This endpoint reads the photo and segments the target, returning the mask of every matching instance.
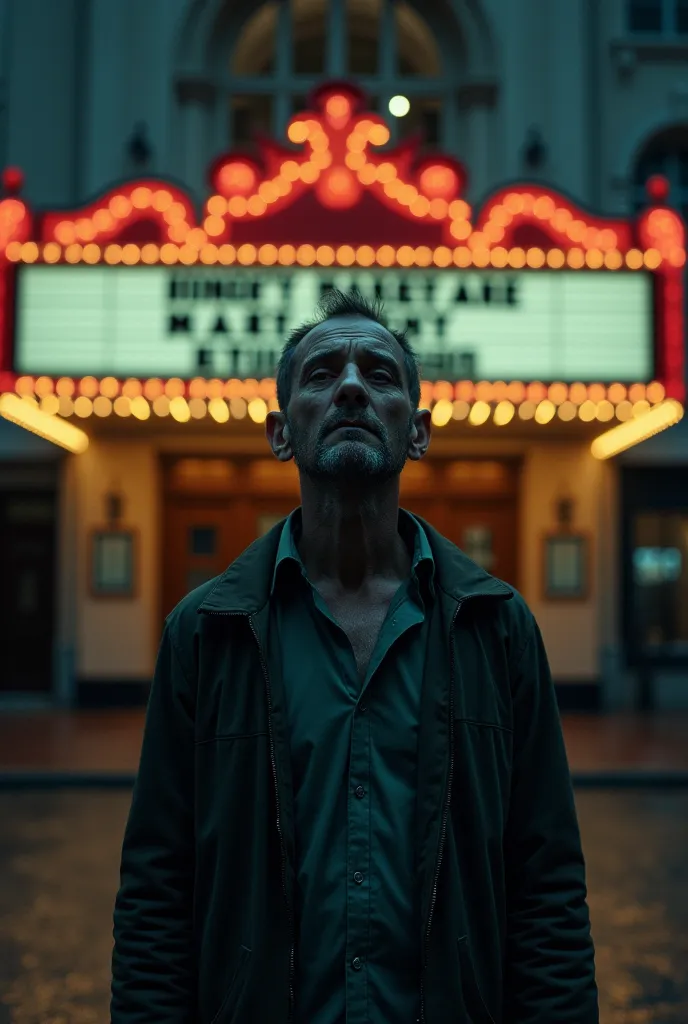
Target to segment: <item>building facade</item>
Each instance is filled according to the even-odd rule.
[[[118,376],[65,319],[58,360],[49,353],[51,312],[59,308],[61,283],[42,292],[43,322],[38,311],[3,391],[19,392],[90,436],[87,451],[74,455],[0,418],[0,497],[6,601],[0,691],[72,704],[144,700],[164,615],[188,589],[224,568],[237,551],[298,502],[297,478],[270,458],[259,418],[274,399],[269,382],[273,341],[258,344],[264,363],[247,362],[246,345],[222,349],[187,335],[217,327],[217,307],[202,313],[192,279],[204,260],[161,266],[163,245],[184,247],[186,238],[154,235],[165,214],[148,196],[149,229],[127,220],[128,236],[115,239],[103,218],[117,196],[132,204],[134,187],[171,195],[188,230],[207,230],[206,244],[235,248],[230,272],[219,255],[202,269],[206,288],[232,277],[248,331],[271,270],[303,283],[303,317],[322,283],[358,275],[363,287],[380,287],[396,313],[400,266],[422,274],[427,256],[440,292],[443,270],[466,271],[467,303],[491,289],[489,318],[508,317],[509,295],[502,270],[520,282],[577,269],[571,250],[582,251],[581,279],[611,271],[619,251],[624,274],[640,252],[640,271],[651,279],[658,268],[637,230],[651,207],[688,212],[688,24],[680,0],[546,3],[542,0],[428,3],[297,0],[261,4],[199,0],[66,0],[56,5],[5,2],[2,6],[2,165],[21,167],[33,233],[17,243],[55,246],[65,295],[76,296],[90,269],[111,277],[127,270],[123,249],[158,245],[150,270],[165,271],[169,317],[177,317],[175,350],[151,347],[149,364],[135,355]],[[564,707],[688,706],[688,493],[682,493],[687,446],[683,422],[613,459],[594,458],[590,442],[641,403],[683,398],[683,385],[663,362],[647,363],[649,348],[663,352],[655,295],[651,325],[641,290],[602,299],[597,320],[568,327],[583,359],[549,373],[547,344],[555,341],[551,324],[529,367],[524,336],[520,361],[476,367],[466,346],[429,373],[425,396],[433,405],[436,427],[431,458],[417,476],[404,472],[404,501],[523,592],[541,623]],[[371,219],[368,238],[355,217],[357,237],[315,238],[308,217],[293,222],[266,188],[247,214],[252,188],[266,185],[264,135],[284,161],[308,148],[309,139],[289,125],[327,116],[312,92],[330,81],[355,83],[370,123],[388,131],[347,154],[373,150],[426,199],[454,203],[454,216]],[[476,263],[469,245],[490,212],[526,194],[532,198],[512,216],[568,210],[557,239],[525,234],[487,242],[507,253]],[[604,367],[582,334],[600,339],[605,302],[621,332],[643,326],[623,362],[623,338],[606,346],[618,359]],[[324,197],[307,177],[299,180],[332,215],[346,209],[347,184]],[[616,232],[613,246],[565,234],[574,219],[586,230]],[[207,222],[225,217],[211,198],[234,204],[232,238]],[[668,180],[670,192],[647,197],[646,183],[654,174]],[[454,173],[454,193],[441,174],[420,184],[423,167]],[[276,338],[292,311],[279,309],[269,327]],[[391,97],[407,97],[408,114],[391,116]],[[499,404],[513,406],[509,423],[494,419]],[[131,411],[139,397],[151,407],[144,420]],[[141,290],[138,324],[153,307]],[[343,245],[355,253],[348,267],[336,255]],[[178,398],[187,406],[178,420],[168,407]],[[397,260],[404,244],[415,251],[410,264]],[[137,291],[121,278],[130,310]],[[106,260],[107,244],[121,246],[118,260]],[[295,259],[300,246],[310,245],[315,258]],[[279,262],[282,246],[294,247],[294,260]],[[340,162],[360,182],[362,165]],[[80,399],[91,403],[88,417],[74,411]],[[523,264],[508,262],[514,249],[523,250]],[[546,578],[558,565],[562,586]],[[415,318],[427,311],[415,294]],[[256,251],[242,264],[241,245]],[[316,254],[329,244],[334,260]],[[71,267],[68,247],[80,247]],[[386,243],[396,255],[378,257]]]

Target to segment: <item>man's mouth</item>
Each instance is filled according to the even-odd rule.
[[[368,426],[358,421],[345,421],[347,422],[340,423],[333,427],[331,433],[341,429],[356,429],[363,430],[370,433],[373,433]]]

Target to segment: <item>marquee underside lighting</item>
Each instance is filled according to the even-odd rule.
[[[623,253],[614,248],[606,250],[592,248],[588,250],[575,246],[565,251],[556,247],[545,250],[538,247],[522,248],[453,246],[371,246],[289,245],[277,246],[269,243],[258,246],[248,243],[236,247],[230,244],[217,245],[204,239],[200,245],[113,244],[105,245],[74,243],[63,248],[56,243],[10,242],[5,249],[5,257],[10,263],[85,264],[90,265],[105,264],[113,266],[162,265],[278,266],[397,267],[440,267],[513,269],[584,270],[655,270],[664,262],[660,251],[653,247],[643,250],[634,247]],[[681,251],[672,266],[682,266],[686,255]]]
[[[28,265],[141,267],[191,267],[252,268],[375,268],[426,268],[442,275],[442,268],[522,272],[524,279],[539,271],[575,271],[609,287],[630,271],[651,276],[654,307],[652,367],[591,365],[583,368],[539,360],[539,369],[509,365],[511,375],[557,373],[612,378],[625,371],[630,379],[657,377],[655,384],[616,385],[473,382],[433,383],[429,398],[436,426],[464,417],[471,426],[493,423],[500,426],[530,418],[542,426],[558,419],[629,423],[667,397],[682,403],[685,396],[684,307],[685,229],[680,216],[669,206],[664,180],[652,179],[647,206],[634,218],[598,217],[554,190],[535,183],[515,182],[497,191],[476,211],[466,199],[467,172],[459,161],[445,154],[425,155],[408,142],[393,146],[389,127],[380,113],[366,110],[364,94],[354,86],[328,82],[313,93],[313,109],[299,112],[289,121],[285,140],[258,140],[254,153],[224,153],[210,168],[211,191],[199,216],[191,198],[173,183],[150,177],[119,185],[80,209],[35,212],[18,196],[19,179],[4,173],[5,196],[0,201],[0,389],[12,392],[18,366],[39,374],[42,363],[15,360],[15,294]],[[69,386],[62,378],[29,395],[46,414],[62,418],[115,415],[146,419],[152,416],[240,418],[241,403],[261,402],[268,410],[275,397],[263,382],[164,382],[156,383],[83,378]],[[170,376],[198,365],[211,375],[271,372],[271,365],[215,362],[163,367]],[[79,372],[149,373],[149,365],[85,365]],[[497,374],[494,363],[471,371],[454,364],[439,373]],[[656,402],[648,393],[659,386],[664,390]],[[263,405],[253,405],[254,415],[263,416]],[[50,362],[53,374],[64,368]]]
[[[81,379],[21,376],[12,383],[16,394],[3,396],[26,418],[33,410],[53,423],[114,417],[141,420],[170,418],[184,424],[193,420],[212,420],[221,424],[237,419],[263,423],[269,411],[278,411],[275,378],[231,380],[196,378],[192,380],[151,378],[147,380],[85,377]],[[665,389],[660,381],[627,385],[619,383],[607,384],[478,381],[422,381],[421,406],[431,410],[433,425],[439,429],[455,421],[473,427],[491,425],[503,428],[531,423],[544,427],[553,423],[628,424],[634,438],[636,422],[648,423],[647,414],[658,409],[681,409],[680,402],[667,402]]]
[[[684,412],[683,406],[676,400],[666,400],[634,419],[616,426],[595,439],[591,446],[591,453],[596,459],[604,460],[614,456],[677,424],[683,418]]]
[[[28,401],[10,393],[0,395],[0,416],[13,423],[75,454],[81,454],[87,450],[89,442],[88,435],[82,430],[61,418],[47,413]]]

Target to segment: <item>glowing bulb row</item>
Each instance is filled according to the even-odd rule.
[[[42,398],[53,394],[70,399],[76,394],[92,399],[100,395],[112,400],[121,395],[129,399],[143,397],[151,401],[164,395],[169,398],[184,397],[205,399],[222,398],[228,399],[239,398],[250,400],[255,396],[269,402],[277,395],[275,378],[254,379],[209,379],[197,377],[186,383],[180,378],[140,380],[132,377],[123,381],[111,376],[99,379],[89,375],[77,381],[67,377],[55,380],[48,376],[22,376],[15,381],[16,394]],[[426,407],[437,401],[494,402],[508,401],[516,405],[526,402],[538,403],[547,400],[556,407],[569,403],[579,407],[588,402],[596,404],[607,402],[614,406],[629,402],[634,405],[641,401],[655,406],[666,398],[665,386],[657,380],[646,384],[638,383],[628,386],[616,382],[610,385],[556,382],[548,385],[539,382],[442,381],[421,383],[421,403]]]
[[[100,234],[110,232],[121,227],[134,211],[145,211],[151,209],[160,214],[172,229],[176,225],[186,225],[187,210],[183,203],[175,200],[171,192],[166,189],[155,190],[145,186],[138,186],[132,190],[131,195],[119,194],[112,197],[107,205],[97,210],[89,217],[80,217],[73,221],[66,219],[57,223],[54,232],[55,240],[62,245],[67,246],[77,242],[85,243],[93,241]]]
[[[496,426],[505,426],[513,420],[530,421],[545,425],[557,418],[566,423],[577,419],[583,422],[609,422],[615,419],[621,422],[625,422],[649,412],[652,407],[646,399],[637,402],[623,401],[616,406],[607,400],[596,402],[587,400],[577,407],[571,400],[557,406],[547,398],[539,402],[526,400],[517,405],[508,400],[503,400],[494,405],[480,399],[472,403],[464,400],[440,399],[434,404],[431,415],[433,424],[438,427],[446,426],[451,420],[467,421],[472,425],[482,425],[491,420]]]
[[[50,393],[39,400],[26,395],[23,399],[46,414],[86,419],[93,415],[104,419],[114,414],[120,418],[134,417],[144,422],[153,415],[163,418],[169,416],[180,422],[210,417],[221,424],[231,419],[243,420],[248,416],[254,423],[264,423],[268,412],[279,409],[276,399],[234,397],[230,399],[191,397],[160,395],[150,402],[141,395],[131,398],[122,394],[114,399],[101,395],[92,399],[83,395],[74,398]],[[607,400],[596,402],[587,399],[580,407],[569,401],[557,406],[547,398],[539,402],[526,400],[518,406],[506,399],[494,404],[480,400],[475,401],[439,399],[434,403],[431,414],[433,424],[439,428],[453,421],[467,421],[472,425],[481,425],[491,421],[497,426],[505,426],[514,419],[546,425],[556,418],[564,422],[574,421],[608,423],[615,419],[624,422],[640,417],[652,409],[648,400],[624,401],[615,406]]]
[[[514,266],[509,256],[522,250],[493,248],[503,240],[507,228],[517,217],[540,219],[567,241],[566,263],[570,266],[597,268],[619,263],[618,233],[610,228],[597,228],[578,218],[566,207],[557,207],[553,197],[511,192],[491,208],[483,229],[475,231],[470,220],[471,210],[466,201],[429,198],[399,178],[396,166],[389,161],[369,162],[363,150],[369,142],[382,146],[390,137],[386,126],[363,120],[347,139],[346,163],[364,185],[381,184],[386,195],[407,207],[413,216],[441,220],[449,218],[451,235],[478,255],[477,265]],[[100,262],[100,247],[92,243],[100,236],[121,228],[135,211],[153,210],[165,219],[170,244],[182,246],[179,262],[194,262],[188,252],[206,250],[210,238],[221,236],[226,229],[225,214],[235,218],[262,216],[274,202],[290,193],[296,181],[312,184],[332,162],[328,137],[316,120],[300,120],[289,125],[290,140],[310,142],[310,158],[300,163],[292,159],[284,161],[276,178],[262,182],[253,195],[211,196],[203,228],[193,228],[188,221],[189,210],[167,190],[138,185],[128,194],[117,194],[91,215],[58,222],[54,229],[55,243],[65,247],[66,262]],[[632,250],[626,254],[626,267],[656,269],[663,260],[680,269],[686,262],[685,248],[677,242],[666,246],[663,252],[653,246],[646,251]],[[653,211],[648,222],[661,242],[665,211]],[[34,242],[25,244],[26,255],[14,257],[14,261],[35,262],[39,255],[32,256]],[[114,262],[134,261],[135,245],[123,246],[128,254]],[[47,262],[56,262],[62,257],[53,248]],[[154,258],[138,257],[144,262],[155,262]],[[150,254],[155,246],[143,246]],[[523,265],[544,266],[526,261]],[[19,243],[12,243],[14,253]],[[178,262],[171,255],[168,262]],[[497,263],[491,258],[497,253]]]
[[[171,398],[166,395],[160,395],[150,402],[142,396],[131,398],[121,395],[113,400],[101,394],[93,399],[82,395],[75,398],[50,394],[38,400],[29,396],[23,396],[23,400],[48,415],[58,415],[64,418],[74,417],[86,419],[92,416],[104,418],[114,415],[123,418],[134,417],[142,421],[148,420],[153,415],[163,418],[169,416],[179,422],[187,422],[192,419],[203,419],[208,415],[217,422],[224,423],[231,418],[239,420],[249,417],[254,423],[263,423],[269,411],[278,409],[276,397],[266,401],[258,396],[248,400],[242,397],[237,397],[227,400],[218,397],[207,400],[200,398],[188,398],[178,395]]]
[[[15,392],[22,396],[47,397],[54,394],[59,398],[71,398],[76,395],[92,399],[101,396],[112,400],[121,395],[130,400],[140,397],[152,401],[163,396],[172,399],[176,397],[243,399],[250,400],[255,397],[268,401],[276,396],[276,383],[274,378],[238,380],[233,378],[228,380],[195,378],[187,383],[180,378],[171,378],[165,381],[155,378],[142,381],[136,378],[130,378],[122,382],[111,376],[99,380],[91,375],[77,381],[67,377],[56,379],[46,376],[35,378],[24,376],[15,381]]]
[[[230,244],[199,243],[197,237],[180,246],[170,243],[159,245],[112,244],[102,247],[94,243],[84,245],[73,243],[63,248],[53,241],[40,246],[35,242],[11,242],[4,251],[8,260],[15,263],[57,262],[118,265],[159,264],[251,265],[358,266],[447,267],[453,265],[461,268],[476,267],[548,269],[657,269],[663,262],[658,249],[632,249],[623,254],[617,250],[605,252],[595,249],[585,252],[579,248],[551,250],[495,247],[491,250],[466,246],[455,247],[403,246],[398,248],[388,245],[378,247],[342,245],[336,248],[328,245],[315,246],[307,244],[298,246],[265,244],[258,247],[248,242],[237,247]]]

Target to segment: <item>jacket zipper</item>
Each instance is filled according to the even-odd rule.
[[[247,618],[258,649],[261,667],[265,681],[268,709],[268,723],[270,750],[270,757],[276,801],[276,824],[280,845],[282,861],[282,890],[288,911],[290,943],[289,990],[289,1003],[288,1024],[292,1022],[294,1006],[294,989],[293,985],[295,953],[295,945],[293,912],[288,897],[286,883],[286,848],[282,831],[280,817],[280,805],[271,715],[272,709],[271,692],[268,672],[259,638],[252,617],[249,613],[209,611],[208,614],[219,615],[243,615]]]
[[[433,914],[436,901],[439,876],[442,862],[451,798],[454,764],[454,739],[453,718],[454,696],[454,646],[453,637],[455,622],[462,604],[472,598],[466,597],[459,601],[452,617],[450,629],[451,653],[449,716],[449,730],[450,758],[447,791],[443,815],[436,868],[425,936],[422,964],[420,990],[420,1024],[426,1024],[424,993],[424,976],[427,964],[429,939]]]

